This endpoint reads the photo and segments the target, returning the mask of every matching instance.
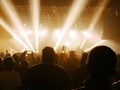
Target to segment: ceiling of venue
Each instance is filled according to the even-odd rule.
[[[52,6],[50,5],[59,6],[70,6],[74,0],[41,0],[41,5],[44,6],[50,6],[48,5]],[[29,1],[32,1],[30,0],[10,0],[16,5],[20,5],[25,6],[23,5],[28,5]],[[113,7],[120,7],[120,1],[118,0],[110,0],[110,2],[108,6]],[[101,1],[99,0],[89,0],[88,5],[89,6],[95,6],[97,2]]]

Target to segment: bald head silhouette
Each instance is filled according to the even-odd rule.
[[[100,78],[100,77],[103,78],[108,78],[112,76],[115,72],[115,68],[117,61],[116,53],[110,48],[106,46],[98,46],[94,48],[93,48],[89,54],[88,57],[88,68],[90,72],[93,77]]]

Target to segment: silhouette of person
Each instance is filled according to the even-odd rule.
[[[80,67],[75,69],[73,72],[72,79],[73,84],[73,88],[77,88],[82,86],[83,82],[88,79],[89,75],[88,68],[87,70],[87,65],[86,65],[88,53],[85,53],[85,51],[82,55],[81,60],[80,58],[81,63],[80,61]]]
[[[14,61],[14,67],[15,71],[17,71],[18,72],[20,67],[20,63],[19,56],[17,53],[14,53],[12,57],[13,57]]]
[[[14,70],[14,62],[12,57],[9,57],[5,58],[3,62],[4,64],[4,68],[5,68],[3,72],[0,73],[0,82],[2,90],[18,90],[21,86],[21,77],[19,73],[15,71]]]
[[[70,79],[67,72],[60,66],[59,66],[55,64],[54,65],[55,51],[54,52],[53,48],[49,47],[45,47],[42,51],[42,63],[38,65],[36,65],[30,68],[27,73],[23,81],[23,86],[28,89],[31,90],[70,90]]]
[[[74,70],[75,69],[79,67],[80,66],[79,62],[80,63],[75,54],[75,50],[74,52],[73,50],[69,52],[69,56],[67,60],[66,59],[66,63],[65,67],[68,72],[71,77]]]
[[[4,70],[3,59],[4,58],[0,57],[0,73]]]
[[[27,61],[22,61],[19,69],[19,72],[22,78],[23,78],[29,68],[29,65]]]
[[[86,82],[82,89],[78,89],[81,90],[113,90],[111,80],[110,82],[110,78],[115,74],[115,69],[117,61],[116,53],[110,48],[106,46],[98,46],[94,48],[90,51],[90,52],[88,56],[87,66],[90,73],[90,77]]]

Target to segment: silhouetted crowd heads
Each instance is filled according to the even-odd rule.
[[[98,46],[94,48],[90,51],[90,52],[88,56],[87,66],[88,68],[89,73],[90,71],[90,76],[86,82],[85,83],[83,88],[79,90],[114,90],[112,86],[112,84],[110,80],[111,80],[110,78],[114,75],[115,75],[116,70],[115,72],[116,67],[117,59],[116,53],[110,48],[106,46]]]
[[[101,78],[100,77],[105,78],[107,78],[108,76],[108,78],[114,74],[115,74],[115,69],[117,62],[117,57],[115,52],[110,48],[106,46],[97,46],[99,47],[94,47],[96,48],[92,49],[88,56],[88,68],[92,75],[96,76],[97,77],[98,75],[101,80]]]
[[[79,55],[73,50],[66,53],[67,52],[56,53],[52,47],[48,46],[44,47],[41,53],[33,53],[35,52],[28,53],[28,51],[21,52],[17,53],[15,53],[11,55],[8,50],[6,54],[5,54],[1,52],[0,55],[0,90],[120,90],[120,54],[116,54],[110,47],[101,45],[103,46],[97,46],[90,51],[88,52],[84,52]]]

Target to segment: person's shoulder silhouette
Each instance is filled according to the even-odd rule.
[[[4,58],[4,62],[3,60],[4,65],[4,69],[0,74],[0,85],[1,83],[0,87],[1,86],[3,90],[16,90],[21,87],[21,75],[17,72],[14,70],[14,61],[12,57],[8,57]]]
[[[88,81],[86,81],[85,86],[83,90],[113,90],[112,87],[111,83],[112,84],[110,81],[109,81],[111,77],[115,74],[115,68],[117,61],[116,53],[109,47],[107,46],[98,46],[94,48],[90,51],[90,52],[88,56],[87,66],[90,73],[90,77]]]
[[[51,47],[45,47],[42,51],[42,64],[41,64],[34,66],[28,70],[28,72],[23,82],[24,86],[28,88],[30,90],[40,90],[38,89],[43,90],[69,90],[70,79],[69,78],[68,74],[62,67],[55,64],[54,63],[55,56],[55,52],[53,48]]]

